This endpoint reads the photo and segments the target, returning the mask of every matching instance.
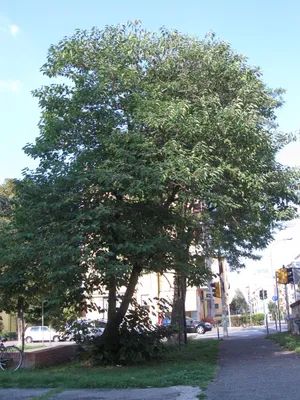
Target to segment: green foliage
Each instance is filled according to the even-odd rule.
[[[172,346],[161,361],[155,363],[151,362],[133,366],[97,367],[92,367],[85,362],[69,362],[58,366],[33,369],[21,369],[17,374],[9,372],[1,375],[0,386],[8,388],[13,387],[18,388],[22,387],[33,388],[88,388],[114,389],[131,388],[166,387],[180,385],[200,386],[204,390],[211,380],[215,378],[219,346],[220,342],[216,340],[196,340],[188,342],[187,346],[176,347]]]
[[[241,327],[241,326],[245,325],[249,326],[251,323],[250,318],[250,314],[245,314],[243,315],[231,315],[231,323],[233,327]],[[258,314],[253,314],[251,315],[252,325],[255,326],[260,326],[264,324],[264,314],[262,313],[256,313]],[[217,317],[213,320],[220,326],[222,326],[222,319],[221,317]]]
[[[267,338],[272,340],[274,341],[283,347],[287,349],[293,351],[297,351],[295,352],[300,353],[300,335],[296,335],[289,332],[280,332],[282,333],[271,334],[273,335],[268,335]]]
[[[264,314],[262,313],[258,313],[256,314],[252,314],[252,321],[253,325],[263,325],[264,323]]]
[[[249,306],[243,294],[240,289],[236,289],[235,294],[230,305],[231,312],[238,314],[244,314],[248,312],[249,310]]]
[[[271,315],[272,315],[272,319],[275,320],[277,317],[277,306],[275,302],[271,301],[269,301],[268,304],[268,310]]]
[[[12,201],[14,194],[14,185],[12,180],[10,179],[6,179],[4,184],[0,185],[0,224],[2,223],[11,215],[12,211],[13,201]]]
[[[166,309],[166,303],[164,299],[157,299],[158,303],[156,307],[152,304],[149,305],[146,303],[141,307],[133,297],[130,309],[129,309],[119,329],[119,333],[116,337],[112,345],[97,338],[91,341],[90,346],[90,354],[94,364],[107,365],[128,365],[153,360],[158,360],[163,357],[168,348],[162,339],[170,338],[177,330],[171,327],[162,327],[154,326],[149,315],[148,308],[150,308],[153,315],[157,314],[154,310],[158,308],[162,318]]]
[[[3,331],[2,336],[8,340],[17,340],[18,336],[17,338],[17,333],[15,332],[4,332]]]
[[[210,274],[204,259],[220,254],[228,259],[232,268],[241,267],[240,257],[255,258],[254,250],[265,248],[272,239],[274,230],[295,216],[299,201],[296,191],[299,181],[299,173],[276,162],[276,155],[289,138],[277,131],[275,112],[282,103],[282,90],[272,90],[263,83],[260,70],[248,65],[246,58],[234,52],[229,44],[221,41],[211,35],[202,40],[164,29],[157,33],[146,31],[137,21],[123,26],[108,26],[103,30],[77,30],[73,36],[51,46],[42,71],[48,78],[63,78],[33,92],[41,107],[40,133],[35,143],[26,145],[25,154],[39,159],[39,167],[34,171],[26,170],[22,181],[16,181],[16,203],[11,222],[0,235],[0,262],[3,299],[11,297],[13,286],[26,300],[41,299],[47,301],[52,313],[58,315],[64,308],[94,306],[89,300],[95,291],[109,290],[109,325],[114,329],[121,324],[141,272],[162,272],[173,270],[182,272],[189,283],[198,285],[206,281]],[[116,294],[119,288],[126,286],[126,292],[120,307],[116,307]]]

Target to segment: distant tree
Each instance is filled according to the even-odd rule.
[[[248,312],[249,312],[249,306],[243,294],[240,289],[236,289],[235,294],[231,303],[230,304],[230,308],[233,313],[240,314],[244,314]]]
[[[273,301],[269,301],[268,304],[268,310],[271,315],[273,320],[276,320],[277,318],[277,307],[275,302]]]

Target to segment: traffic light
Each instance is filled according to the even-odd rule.
[[[267,299],[267,290],[265,290],[261,289],[259,292],[259,297],[262,301],[263,300]]]
[[[221,298],[220,285],[220,283],[218,282],[214,282],[209,285],[213,288],[212,289],[213,297],[220,298]]]
[[[282,284],[287,284],[288,282],[288,274],[287,269],[283,267],[283,268],[276,271],[277,279],[277,283]]]
[[[221,298],[221,297],[220,282],[216,282],[216,287],[215,285],[216,292],[216,296],[217,298]]]
[[[293,268],[286,268],[287,274],[287,283],[294,283],[293,272]]]

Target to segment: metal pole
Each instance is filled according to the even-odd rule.
[[[265,319],[266,323],[267,334],[269,334],[268,319],[268,313],[266,307],[266,299],[263,301],[264,303]]]
[[[286,303],[287,319],[288,326],[288,330],[289,330],[290,320],[289,322],[290,318],[289,305],[288,293],[287,284],[285,284],[285,289]]]
[[[280,312],[279,291],[277,282],[277,278],[276,281],[276,286],[277,296],[278,316],[279,332],[281,332],[281,319]]]
[[[279,330],[280,332],[282,331],[281,327],[281,323],[280,308],[279,290],[278,286],[277,277],[277,272],[276,270],[275,277],[276,287],[277,303],[278,322],[279,326]]]

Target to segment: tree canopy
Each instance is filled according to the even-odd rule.
[[[235,294],[230,305],[231,312],[235,313],[236,314],[244,314],[248,312],[249,310],[249,306],[246,300],[244,295],[241,291],[240,289],[236,289]]]
[[[230,45],[209,35],[203,40],[162,28],[159,33],[146,31],[139,22],[116,26],[108,26],[104,29],[79,30],[49,48],[47,60],[41,71],[54,82],[33,92],[41,107],[40,133],[35,143],[26,145],[25,153],[40,160],[37,170],[25,172],[23,180],[16,182],[18,201],[13,220],[28,241],[27,254],[37,267],[46,282],[51,282],[51,301],[63,306],[81,304],[96,290],[108,289],[109,293],[109,325],[113,330],[120,324],[133,295],[138,278],[144,272],[184,271],[185,277],[198,285],[209,273],[204,265],[204,258],[220,253],[231,261],[232,267],[240,267],[240,257],[254,257],[253,250],[263,248],[271,241],[274,230],[287,220],[294,218],[299,201],[295,189],[299,181],[297,172],[276,162],[276,154],[289,138],[277,131],[275,111],[282,103],[282,90],[272,90],[264,84],[260,70],[249,65],[246,58],[233,51]],[[126,292],[119,309],[116,302],[117,289],[126,286]]]

